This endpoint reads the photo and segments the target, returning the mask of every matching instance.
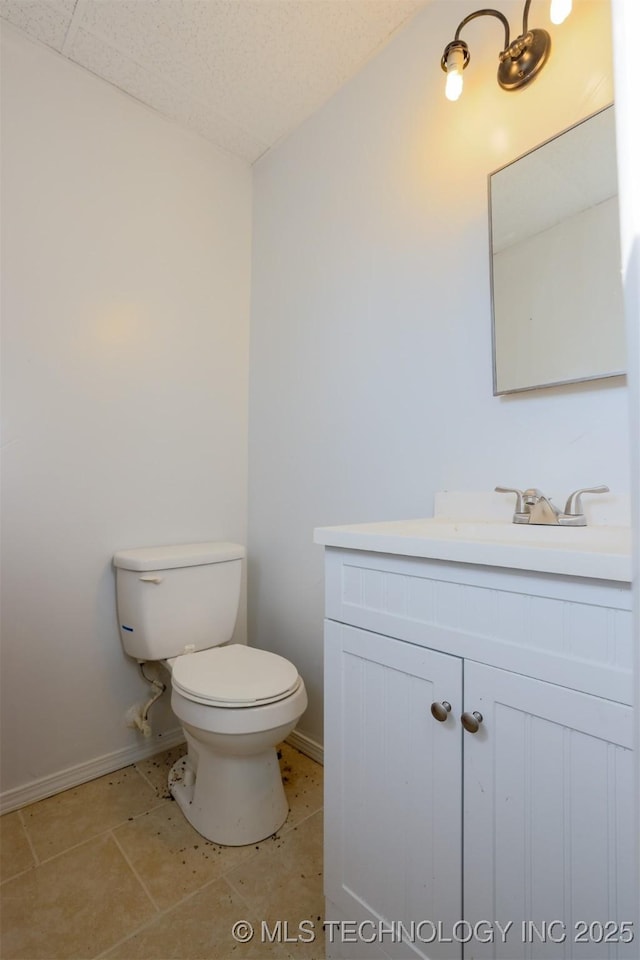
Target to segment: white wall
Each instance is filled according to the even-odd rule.
[[[616,493],[628,493],[627,397],[623,379],[494,398],[492,392],[487,197],[487,174],[613,100],[609,3],[604,0],[577,0],[571,18],[559,28],[548,25],[546,1],[533,2],[529,24],[551,29],[554,47],[551,61],[529,89],[503,93],[494,80],[502,29],[491,17],[472,22],[465,32],[472,56],[460,102],[446,102],[440,58],[458,23],[475,6],[434,0],[387,48],[321,110],[255,166],[250,409],[250,634],[252,643],[281,652],[296,662],[309,688],[312,701],[299,729],[315,740],[322,738],[322,549],[311,542],[316,525],[430,515],[437,489],[488,490],[498,484],[539,487],[561,504],[569,491],[587,483],[607,482]],[[511,18],[512,32],[520,25],[521,1],[497,4]]]
[[[251,189],[250,168],[163,119],[120,92],[5,26],[2,45],[4,426],[3,533],[3,790],[10,795],[76,765],[114,756],[145,743],[123,724],[126,707],[149,696],[135,665],[123,655],[118,634],[110,557],[119,548],[194,540],[225,539],[246,542],[246,468]],[[152,711],[156,734],[177,727],[166,701]],[[237,639],[244,639],[245,616],[241,617]]]

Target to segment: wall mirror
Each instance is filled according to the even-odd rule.
[[[560,384],[621,375],[626,367],[617,190],[614,109],[611,105],[546,142],[489,176],[489,211],[493,324],[494,396]]]

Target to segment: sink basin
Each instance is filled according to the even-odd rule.
[[[455,520],[432,517],[419,519],[318,528],[314,536],[315,542],[330,546],[436,559],[627,582],[631,581],[631,540],[629,527],[599,526],[573,527],[515,524],[505,521]]]

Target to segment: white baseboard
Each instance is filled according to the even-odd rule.
[[[0,815],[20,808],[34,802],[54,795],[76,786],[155,755],[185,742],[182,728],[176,728],[161,735],[142,740],[138,743],[72,767],[0,794]],[[324,752],[321,745],[306,735],[295,730],[286,738],[289,744],[318,763],[323,764]]]
[[[304,734],[295,730],[286,738],[286,742],[299,751],[319,763],[323,765],[324,761],[324,750],[323,746]]]
[[[76,786],[160,753],[184,742],[184,734],[181,728],[176,728],[165,733],[141,741],[131,746],[121,749],[32,782],[26,785],[3,792],[0,796],[0,814],[6,813]]]

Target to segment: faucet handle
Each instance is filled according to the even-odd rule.
[[[581,495],[587,493],[596,494],[609,492],[609,487],[603,484],[593,487],[580,489],[572,493],[568,498],[565,507],[564,514],[567,516],[579,516],[583,514],[583,509]]]
[[[514,488],[510,488],[499,486],[495,486],[495,492],[506,493],[512,493],[516,494],[516,504],[515,513],[525,513],[524,500],[524,492]]]

